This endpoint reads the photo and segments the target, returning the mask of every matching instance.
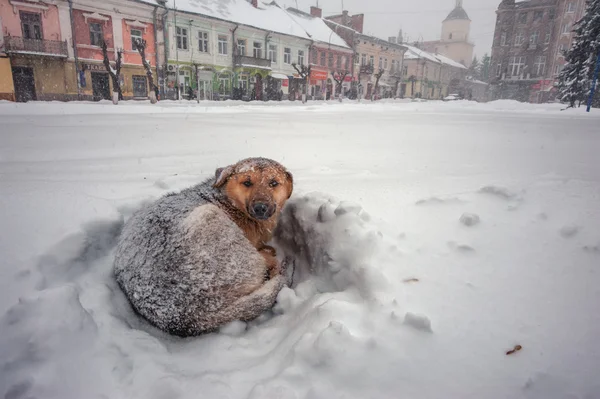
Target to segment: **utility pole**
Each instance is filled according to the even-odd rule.
[[[595,92],[598,78],[598,76],[600,73],[600,50],[596,61],[596,66],[593,78],[592,86],[588,100],[587,107],[587,112],[590,112]]]

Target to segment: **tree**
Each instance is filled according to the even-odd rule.
[[[344,71],[331,72],[334,81],[336,82],[336,86],[335,93],[340,96],[340,100],[341,102],[342,87],[344,80],[345,82],[345,77],[349,75],[349,71],[344,70]]]
[[[468,75],[475,79],[480,79],[479,74],[480,64],[478,59],[477,56],[474,56],[473,60],[468,70]]]
[[[376,79],[373,98],[375,96],[378,91],[379,82],[385,71],[383,68],[380,68],[377,73],[373,74]]]
[[[408,79],[408,80],[411,84],[411,96],[414,97],[415,97],[415,92],[414,94],[415,88],[415,84],[417,80],[416,76],[414,75],[410,75]]]
[[[306,102],[307,90],[307,83],[309,76],[310,78],[311,70],[311,66],[309,65],[308,67],[304,65],[303,64],[299,66],[295,63],[292,64],[293,68],[297,71],[302,80],[302,102],[304,103]]]
[[[560,100],[569,104],[568,108],[575,107],[576,102],[579,106],[588,95],[595,70],[595,64],[600,51],[600,0],[587,0],[586,5],[586,12],[581,20],[575,24],[575,31],[576,35],[572,47],[566,52],[565,57],[567,63],[559,75],[559,96]],[[600,107],[600,95],[595,98],[593,105],[595,107]]]
[[[145,69],[148,81],[148,85],[150,89],[150,93],[149,97],[152,104],[154,104],[157,102],[158,92],[158,86],[155,84],[151,67],[145,56],[146,45],[146,41],[142,39],[138,39],[133,42],[135,48],[139,53],[141,57],[143,65]]]
[[[491,58],[488,53],[485,53],[481,61],[478,76],[479,74],[479,79],[485,82],[489,82],[490,74]]]
[[[361,64],[358,74],[358,81],[359,87],[362,87],[361,79],[362,75],[372,75],[374,71],[374,69],[373,65],[369,64],[363,64],[362,66]],[[359,90],[358,96],[360,102],[360,96],[361,94]]]
[[[102,42],[103,62],[105,67],[107,71],[111,77],[113,84],[113,103],[117,104],[119,100],[123,100],[122,90],[119,78],[120,77],[122,62],[122,49],[117,50],[117,58],[114,70],[110,64],[108,54],[107,45],[105,41]],[[115,94],[118,96],[115,99]]]

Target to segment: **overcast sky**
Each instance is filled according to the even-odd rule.
[[[365,33],[384,38],[397,35],[399,29],[403,29],[405,40],[408,35],[410,41],[421,40],[435,40],[440,38],[441,30],[441,23],[454,7],[457,0],[319,0],[319,5],[323,10],[324,16],[341,13],[343,1],[344,6],[351,14],[360,13],[365,13]],[[501,0],[463,0],[463,6],[472,20],[471,29],[471,40],[476,44],[475,52],[479,58],[486,52],[491,53],[491,47],[496,17],[495,11]],[[317,0],[279,0],[278,3],[288,6],[296,7],[296,3],[301,10],[308,11],[311,5],[316,5]]]

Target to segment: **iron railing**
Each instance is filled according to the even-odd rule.
[[[25,53],[66,57],[68,56],[67,43],[66,41],[43,40],[31,39],[26,39],[22,37],[6,36],[4,38],[5,45],[4,45],[6,53]]]
[[[271,61],[267,59],[258,58],[247,56],[236,55],[234,58],[234,62],[236,66],[253,66],[263,68],[271,68]]]

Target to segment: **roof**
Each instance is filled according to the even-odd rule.
[[[424,59],[437,63],[441,63],[441,61],[432,54],[425,51],[421,50],[416,47],[405,44],[402,44],[408,49],[405,54],[404,58],[407,59]]]
[[[324,31],[323,27],[331,32],[323,21],[306,23],[307,27],[302,25],[288,12],[272,1],[267,4],[259,2],[259,7],[255,8],[246,0],[167,0],[166,4],[167,8],[189,13],[201,15],[252,27],[271,32],[283,34],[309,40],[315,40],[312,36],[324,37],[330,34]],[[334,33],[331,44],[347,47],[346,43]],[[156,0],[140,0],[146,3],[157,5]]]
[[[329,44],[349,49],[348,44],[328,26],[322,18],[314,17],[309,14],[305,13],[293,8],[287,8],[285,11],[289,17],[305,30],[311,40],[322,43]]]
[[[467,69],[467,67],[445,56],[439,54],[435,54],[435,57],[440,60],[443,64],[451,66],[462,69]]]
[[[470,20],[466,12],[462,6],[456,6],[450,13],[446,18],[444,21],[453,20]]]

